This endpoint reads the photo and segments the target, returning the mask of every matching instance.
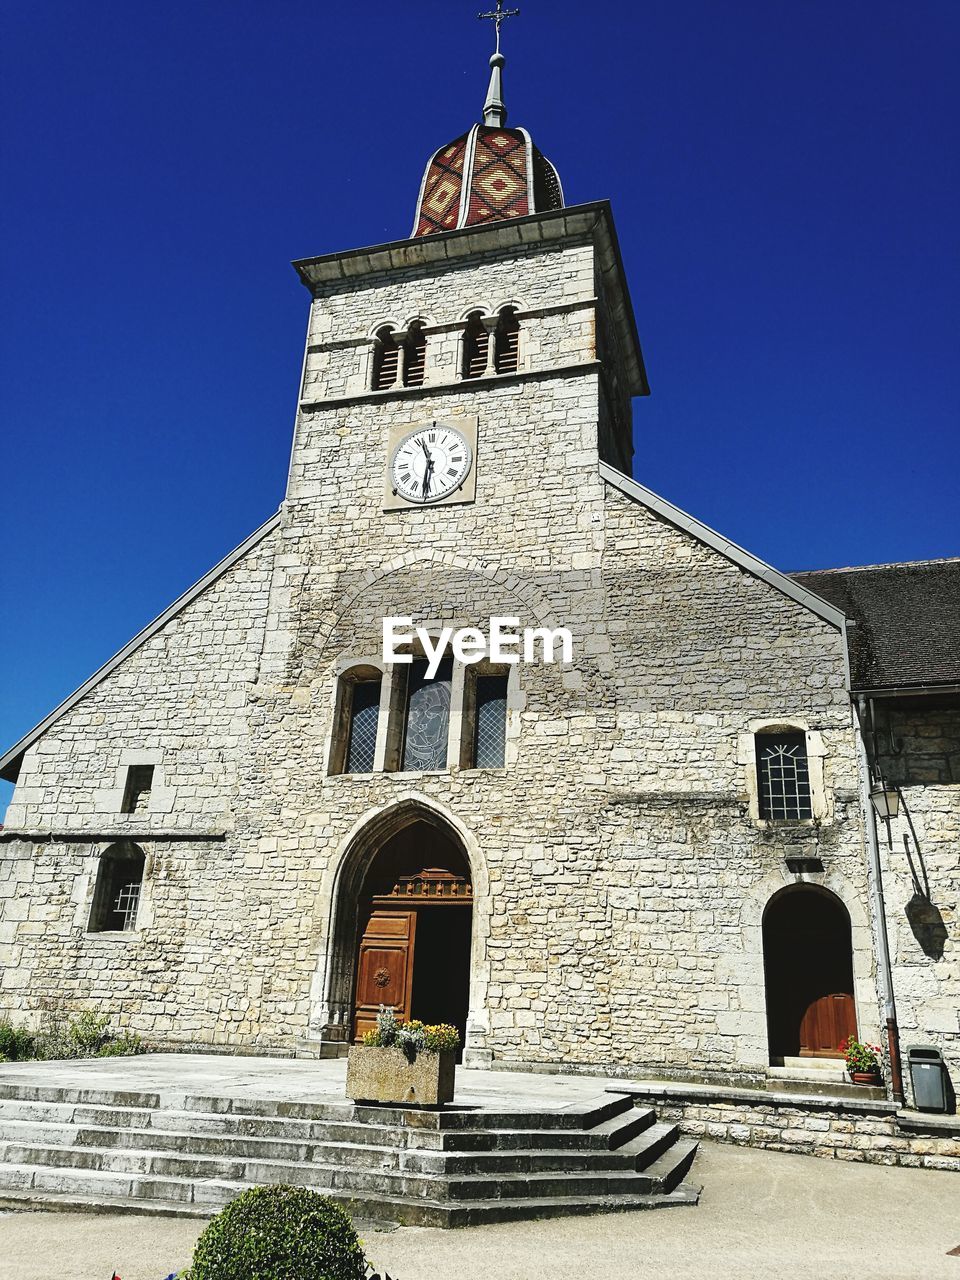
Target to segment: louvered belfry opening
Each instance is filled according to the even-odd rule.
[[[489,336],[482,320],[482,313],[478,311],[470,315],[464,334],[463,349],[463,378],[468,379],[481,377],[486,371]]]
[[[519,344],[520,328],[516,308],[506,307],[501,311],[495,333],[495,369],[498,374],[514,373],[518,371],[519,363]]]
[[[386,390],[395,385],[399,369],[400,349],[391,327],[385,326],[377,332],[372,386],[374,390]]]
[[[406,356],[404,372],[404,385],[412,387],[423,385],[425,375],[426,357],[426,337],[421,322],[411,324],[406,342]]]

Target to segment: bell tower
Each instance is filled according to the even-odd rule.
[[[594,476],[601,460],[630,475],[633,449],[631,399],[649,392],[609,204],[566,205],[558,172],[523,127],[508,127],[499,26],[512,13],[497,4],[497,39],[481,121],[430,155],[420,185],[409,238],[299,261],[294,264],[312,299],[298,417],[287,495],[288,504],[311,503],[338,520],[347,490],[373,527],[387,511],[405,512],[415,521],[443,507],[472,505],[489,515],[514,496],[570,487],[572,475],[582,469]],[[408,444],[419,425],[452,420],[465,448],[432,454],[427,440]],[[439,481],[451,479],[468,452],[471,463],[452,491]],[[408,467],[398,472],[404,440]]]

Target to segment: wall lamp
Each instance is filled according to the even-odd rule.
[[[870,798],[879,817],[885,820],[895,819],[898,815],[899,809],[899,791],[894,787],[888,787],[881,784],[873,788],[870,793]]]

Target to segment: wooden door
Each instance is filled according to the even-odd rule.
[[[368,1031],[375,1028],[377,1015],[381,1005],[395,1009],[399,1017],[406,1019],[410,1017],[416,925],[416,911],[375,910],[371,915],[359,945],[355,1004],[354,1039],[358,1040]]]
[[[852,995],[844,992],[835,992],[812,999],[800,1020],[800,1056],[836,1056],[848,1037],[857,1033],[854,999]]]

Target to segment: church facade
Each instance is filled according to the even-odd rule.
[[[106,1011],[156,1045],[228,1051],[341,1054],[385,1003],[410,1016],[460,1025],[468,1063],[761,1082],[773,1068],[802,1075],[833,1059],[849,1034],[885,1047],[896,1091],[896,1028],[942,1049],[955,1080],[960,1069],[960,969],[955,928],[960,881],[960,664],[942,643],[939,666],[877,684],[851,646],[869,643],[878,592],[857,613],[839,577],[781,574],[632,480],[632,401],[649,389],[611,211],[605,202],[566,207],[556,172],[524,130],[507,128],[497,57],[483,121],[429,160],[410,238],[296,263],[312,301],[286,500],[276,514],[0,760],[0,774],[17,782],[0,841],[0,1010],[21,1019],[57,1009]],[[407,618],[436,638],[446,627],[488,631],[491,618],[573,638],[570,661],[443,660],[431,680],[417,640],[386,662],[382,642],[384,618]],[[899,787],[902,804],[886,828],[870,795]],[[955,593],[955,561],[936,570]]]

